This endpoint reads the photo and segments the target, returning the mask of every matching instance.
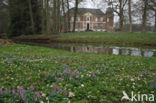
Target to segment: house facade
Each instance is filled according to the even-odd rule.
[[[100,9],[92,9],[84,8],[80,8],[79,7],[77,16],[76,20],[75,31],[90,31],[88,30],[95,31],[112,31],[114,30],[113,26],[114,22],[113,23],[114,17],[113,12],[111,8],[108,8],[106,12],[107,13],[103,13]],[[70,31],[74,30],[73,29],[74,15],[74,9],[75,8],[71,9],[71,13],[70,26]]]

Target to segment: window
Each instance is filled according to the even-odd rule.
[[[78,29],[80,29],[80,23],[78,23]]]
[[[80,17],[78,17],[78,21],[80,21]]]
[[[92,23],[90,23],[90,29],[92,29]]]
[[[97,16],[95,20],[97,23],[98,19]]]
[[[92,17],[90,17],[90,21],[92,21]]]
[[[90,17],[87,17],[87,21],[90,21]]]
[[[71,20],[74,21],[74,17],[73,16]]]
[[[103,17],[102,18],[101,16],[100,21],[103,22]]]
[[[83,20],[86,21],[86,17],[84,15]]]
[[[109,22],[109,18],[107,18],[107,22]]]
[[[71,23],[70,26],[71,32],[73,28],[73,23]]]
[[[100,28],[103,29],[103,24],[100,24]]]
[[[98,24],[95,24],[95,28],[97,29],[98,28]]]
[[[84,17],[82,16],[81,16],[80,19],[82,22]]]
[[[84,23],[84,28],[86,28],[86,23]]]

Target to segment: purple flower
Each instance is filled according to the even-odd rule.
[[[107,71],[107,68],[104,68],[104,71]]]
[[[72,72],[70,76],[73,77],[73,76],[78,78],[79,76],[79,72],[77,71],[73,71],[75,72]]]
[[[156,73],[153,73],[152,76],[156,76]]]
[[[57,81],[59,82],[61,82],[65,79],[61,78],[58,78]]]
[[[79,77],[80,73],[77,71],[75,74],[77,78]]]
[[[65,69],[63,72],[63,73],[68,74],[70,73],[70,70],[69,69]]]
[[[34,86],[32,85],[28,88],[33,91],[34,90]]]
[[[60,88],[58,86],[54,84],[53,87],[53,92],[58,92],[56,91]]]
[[[35,94],[39,99],[40,97],[40,93],[39,92],[35,92]]]
[[[47,77],[49,77],[49,72],[44,75]]]
[[[11,89],[13,90],[11,91],[13,95],[16,93],[15,89]]]
[[[61,94],[64,92],[62,91],[64,90],[60,89],[59,88],[58,93],[62,93]]]
[[[3,91],[1,87],[0,89],[0,93],[1,95]]]
[[[25,93],[24,89],[20,86],[17,87],[18,90],[17,91],[19,92],[20,96],[22,99],[23,101],[24,99],[24,93]]]
[[[143,75],[146,75],[148,73],[146,72],[142,72]]]

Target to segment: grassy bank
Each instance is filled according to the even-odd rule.
[[[72,103],[116,103],[121,102],[121,97],[123,96],[122,91],[126,91],[129,95],[133,91],[136,93],[140,92],[143,94],[147,93],[148,94],[156,90],[155,85],[151,85],[156,78],[156,57],[151,58],[141,57],[124,56],[106,55],[99,54],[79,53],[73,53],[66,51],[47,48],[43,47],[32,46],[24,45],[14,44],[7,46],[0,46],[0,101],[1,103],[5,102],[6,103],[17,100],[17,103],[21,103],[21,101],[29,101],[29,103],[34,103],[38,101],[43,101],[45,102],[50,101],[50,103],[67,103],[69,100]]]
[[[50,39],[52,41],[59,42],[76,43],[98,43],[113,44],[130,45],[151,45],[155,46],[156,44],[156,33],[149,33],[151,32],[145,33],[117,33],[101,32],[82,32],[78,33],[72,33],[57,35],[46,35],[30,36],[22,36],[17,38],[20,39]]]

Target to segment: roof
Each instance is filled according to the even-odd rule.
[[[113,13],[113,9],[110,7],[108,7],[106,11],[108,13]]]
[[[84,14],[89,12],[90,13],[96,15],[105,15],[100,9],[96,9],[84,8],[78,8],[78,14]],[[74,13],[74,8],[70,9],[70,12],[73,13]]]

